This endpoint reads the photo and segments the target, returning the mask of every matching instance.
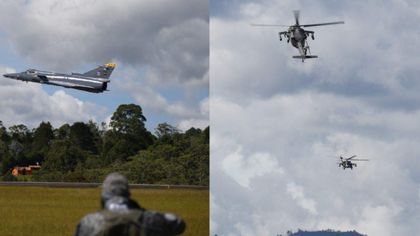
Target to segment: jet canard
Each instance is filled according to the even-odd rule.
[[[68,74],[43,71],[33,69],[29,69],[23,72],[19,73],[14,73],[4,74],[3,76],[7,78],[19,80],[27,82],[33,82],[58,86],[91,92],[96,93],[100,93],[107,90],[107,85],[110,81],[109,77],[116,66],[116,63],[108,63],[82,74],[78,73],[74,73]]]

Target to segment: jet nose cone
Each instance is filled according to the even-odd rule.
[[[14,73],[10,73],[8,74],[4,74],[3,76],[7,78],[15,78],[18,76]]]

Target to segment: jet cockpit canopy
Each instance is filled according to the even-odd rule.
[[[36,73],[36,70],[34,69],[29,69],[25,72],[28,74],[32,74]]]

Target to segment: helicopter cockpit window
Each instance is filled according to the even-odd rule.
[[[29,74],[34,74],[35,72],[35,70],[34,69],[30,69],[25,72]]]

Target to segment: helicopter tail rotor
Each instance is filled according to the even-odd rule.
[[[298,10],[294,10],[293,12],[295,19],[296,25],[300,25],[299,24],[300,11]]]

